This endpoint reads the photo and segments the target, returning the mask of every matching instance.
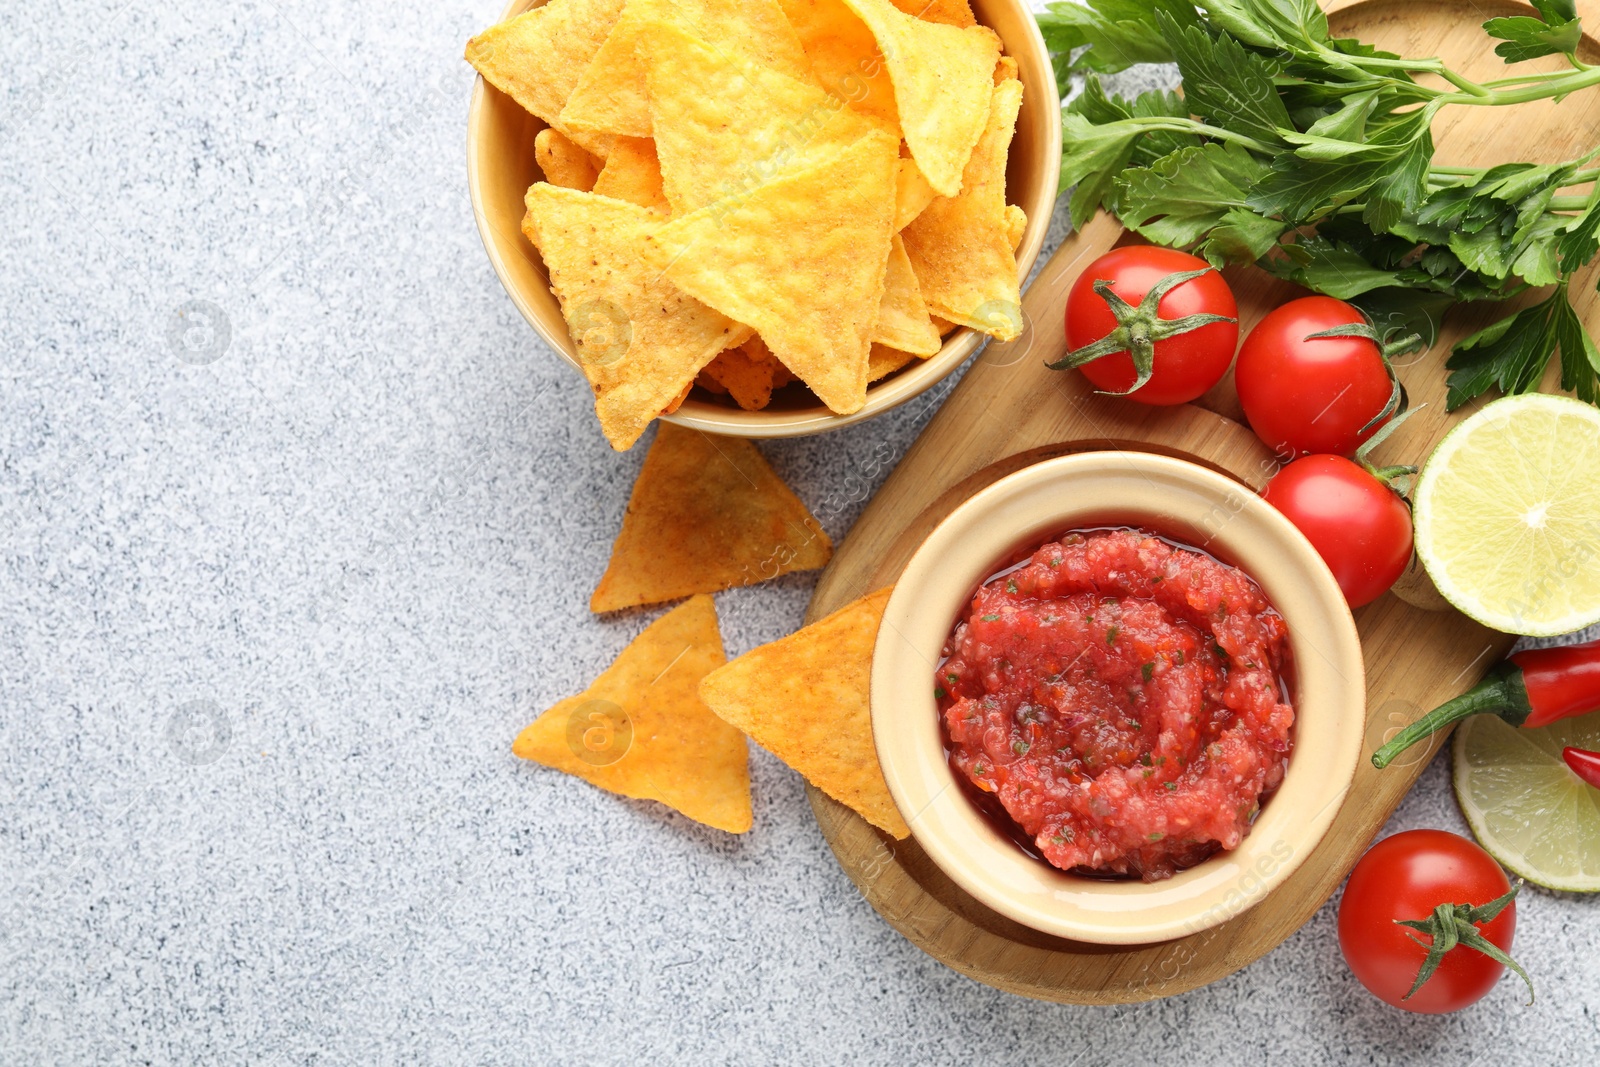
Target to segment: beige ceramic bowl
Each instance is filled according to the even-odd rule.
[[[888,604],[874,657],[871,704],[877,750],[890,791],[920,845],[943,871],[982,904],[1033,929],[1074,940],[1108,944],[1142,944],[1184,936],[1211,927],[1253,906],[1287,878],[1321,840],[1345,798],[1361,754],[1365,698],[1363,663],[1356,628],[1338,586],[1307,540],[1281,515],[1236,481],[1191,463],[1140,452],[1094,452],[1048,460],[1001,479],[954,510],[931,534],[908,564]],[[1289,626],[1294,666],[1295,743],[1286,777],[1240,846],[1158,883],[1099,880],[1068,874],[1026,855],[979,813],[959,786],[946,757],[934,696],[934,672],[947,638],[978,585],[1010,555],[1073,529],[1108,525],[1142,526],[1210,552],[1252,574]]]
[[[493,267],[519,311],[549,345],[577,369],[577,357],[540,256],[521,234],[525,191],[543,177],[535,160],[534,139],[545,124],[479,77],[470,107],[467,145],[469,190],[478,227]],[[1025,279],[1043,244],[1057,193],[1061,149],[1060,102],[1048,53],[1031,11],[1023,0],[972,0],[976,16],[1000,35],[1007,54],[1017,59],[1025,94],[1008,167],[1008,199],[1028,212],[1028,226],[1017,253],[1019,275]],[[984,337],[964,327],[949,334],[941,351],[869,387],[865,407],[850,416],[836,416],[801,389],[801,402],[780,394],[766,410],[746,413],[730,402],[695,392],[668,421],[724,435],[751,437],[799,436],[843,427],[872,417],[916,397],[946,377],[980,346]],[[542,4],[545,0],[513,0],[501,18],[509,18]]]

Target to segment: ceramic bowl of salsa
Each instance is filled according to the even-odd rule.
[[[1034,930],[1079,941],[1109,944],[1150,943],[1197,933],[1244,912],[1282,884],[1321,841],[1347,795],[1362,751],[1366,688],[1359,638],[1340,589],[1313,548],[1291,524],[1244,485],[1200,465],[1147,453],[1104,451],[1048,459],[1003,478],[952,510],[911,558],[888,604],[872,667],[872,716],[876,746],[887,783],[916,840],[938,867],[981,904]]]

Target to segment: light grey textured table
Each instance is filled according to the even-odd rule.
[[[493,4],[252,2],[6,3],[0,10],[0,953],[0,1063],[1064,1062],[1289,1063],[1572,1063],[1597,1046],[1596,902],[1527,895],[1517,946],[1542,995],[1529,1009],[1509,981],[1478,1007],[1449,1018],[1406,1017],[1366,996],[1340,962],[1331,905],[1275,953],[1222,983],[1163,1003],[1115,1010],[1047,1006],[995,992],[948,971],[902,940],[857,897],[813,824],[798,778],[761,751],[754,752],[755,829],[736,839],[511,758],[509,740],[546,705],[583,687],[657,612],[596,620],[585,610],[645,448],[614,456],[594,425],[587,388],[520,321],[481,252],[465,191],[463,131],[471,74],[459,58],[464,40],[497,14]],[[773,463],[839,538],[943,395],[844,433],[765,446]],[[813,580],[807,575],[717,597],[730,655],[786,633],[798,624]],[[1463,827],[1437,765],[1389,827]],[[177,311],[212,305],[212,347],[170,344]]]

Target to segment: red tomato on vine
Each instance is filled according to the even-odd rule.
[[[1067,356],[1049,366],[1053,369],[1077,368],[1102,391],[1153,405],[1174,405],[1194,400],[1216,385],[1231,366],[1238,339],[1237,303],[1227,283],[1206,261],[1182,252],[1154,246],[1131,246],[1114,250],[1096,260],[1080,275],[1069,294],[1066,315]]]

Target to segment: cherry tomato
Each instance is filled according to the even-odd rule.
[[[1433,974],[1407,999],[1429,952],[1432,936],[1398,924],[1397,920],[1426,921],[1440,904],[1487,905],[1508,893],[1511,887],[1503,870],[1480,846],[1460,836],[1440,830],[1423,829],[1399,833],[1376,844],[1358,861],[1345,887],[1338,914],[1338,932],[1341,950],[1353,973],[1369,991],[1387,1003],[1413,1012],[1433,1014],[1452,1012],[1477,1002],[1492,989],[1507,967],[1469,946],[1459,946],[1446,953]],[[1517,919],[1514,900],[1489,921],[1472,924],[1490,944],[1509,954]]]
[[[1364,337],[1309,338],[1313,335],[1344,326],[1367,326],[1365,317],[1351,305],[1324,295],[1295,299],[1271,312],[1251,331],[1240,350],[1234,381],[1250,426],[1262,441],[1283,456],[1318,454],[1350,455],[1383,425],[1375,421],[1389,403],[1395,388],[1379,343]]]
[[[1411,513],[1403,498],[1366,468],[1340,456],[1320,455],[1304,457],[1287,465],[1268,484],[1263,495],[1307,537],[1329,567],[1352,609],[1368,604],[1390,589],[1405,571],[1413,554],[1413,527]]]
[[[1162,296],[1149,317],[1169,322],[1195,315],[1221,316],[1235,321],[1212,321],[1153,343],[1152,376],[1135,390],[1138,377],[1134,361],[1127,349],[1111,352],[1078,368],[1097,388],[1153,405],[1173,405],[1195,400],[1217,384],[1229,369],[1238,342],[1237,305],[1228,284],[1205,260],[1179,251],[1151,246],[1131,246],[1117,249],[1097,259],[1079,276],[1069,295],[1066,314],[1066,334],[1069,350],[1078,351],[1107,337],[1121,325],[1106,299],[1094,290],[1095,281],[1108,281],[1111,291],[1136,309],[1162,280],[1175,274],[1204,270],[1208,272],[1176,286]]]

